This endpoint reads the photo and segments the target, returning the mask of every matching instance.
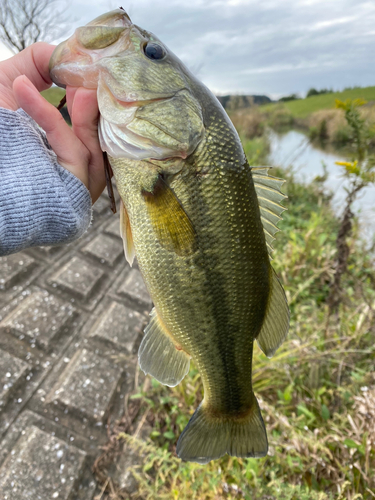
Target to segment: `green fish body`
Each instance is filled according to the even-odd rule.
[[[251,382],[253,345],[255,339],[267,356],[271,356],[287,336],[289,314],[284,292],[270,264],[269,249],[282,208],[280,201],[284,198],[279,189],[283,181],[267,176],[267,170],[249,167],[238,135],[219,102],[156,37],[132,24],[124,11],[118,9],[95,20],[57,48],[51,60],[51,75],[57,84],[98,87],[98,99],[101,116],[100,133],[102,148],[107,151],[122,201],[121,228],[127,260],[131,263],[135,256],[155,306],[139,350],[140,367],[162,383],[171,386],[177,385],[188,372],[191,358],[198,369],[204,385],[204,398],[177,442],[177,453],[181,459],[204,463],[228,453],[240,457],[260,457],[266,455],[268,447],[265,428]],[[77,62],[77,50],[68,55],[79,44],[86,59]],[[91,66],[87,64],[87,54],[93,52]]]

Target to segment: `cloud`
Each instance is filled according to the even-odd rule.
[[[154,33],[191,69],[210,87],[221,92],[265,93],[273,95],[283,93],[305,92],[311,87],[333,87],[337,89],[345,86],[374,84],[371,65],[375,46],[375,2],[364,0],[264,0],[172,0],[166,2],[151,0],[131,0],[125,7],[134,23]],[[78,26],[91,20],[98,15],[117,6],[115,0],[97,0],[93,6],[92,0],[76,0],[74,14]]]
[[[14,55],[12,51],[5,46],[1,41],[0,44],[0,61],[7,59],[10,57],[12,57]]]
[[[328,20],[319,22],[309,28],[312,30],[318,30],[328,28],[330,28],[336,25],[342,24],[353,23],[357,18],[357,16],[350,16],[346,17],[345,17]]]

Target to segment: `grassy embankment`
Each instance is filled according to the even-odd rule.
[[[308,98],[285,102],[284,105],[291,113],[296,118],[305,118],[309,115],[317,111],[335,108],[335,100],[338,99],[342,101],[349,99],[353,100],[356,99],[362,99],[367,102],[371,101],[375,101],[375,87],[367,87],[365,88],[355,88],[339,92],[324,94],[308,97]],[[270,108],[276,105],[272,104],[270,105],[263,106],[264,109]]]

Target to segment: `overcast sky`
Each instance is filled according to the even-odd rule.
[[[352,0],[131,0],[119,0],[134,23],[154,33],[209,87],[216,93],[266,94],[273,97],[295,93],[304,95],[310,87],[320,88],[327,87],[337,89],[357,85],[364,86],[375,85],[374,70],[375,38],[375,1]],[[120,6],[117,0],[74,0],[74,6],[70,7],[72,15],[71,31],[107,11]]]

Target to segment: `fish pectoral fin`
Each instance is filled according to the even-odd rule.
[[[191,221],[173,191],[163,179],[160,175],[151,192],[143,190],[142,194],[145,201],[150,219],[158,240],[161,245],[167,250],[172,251],[181,256],[187,256],[195,252],[196,248],[196,234]]]
[[[268,302],[266,313],[261,330],[256,340],[261,349],[268,358],[272,357],[278,348],[283,342],[287,335],[289,327],[289,322],[290,314],[284,290],[273,268],[271,266],[271,272],[272,274],[270,286],[271,289]]]
[[[138,357],[140,367],[145,374],[150,374],[161,383],[168,386],[173,387],[180,383],[189,371],[190,363],[190,356],[174,344],[169,334],[165,331],[165,327],[160,320],[154,308],[151,313],[151,320],[145,329],[143,338],[139,348]]]
[[[267,435],[257,399],[253,393],[253,403],[246,415],[240,417],[212,414],[204,400],[197,409],[178,440],[176,451],[178,457],[184,460],[205,464],[212,460],[217,459],[227,453],[232,456],[248,458],[253,457],[257,458],[266,456],[268,449]]]
[[[122,200],[121,199],[120,206],[120,232],[123,242],[125,257],[131,267],[133,263],[135,255],[135,251],[131,229],[129,218],[126,208]]]

